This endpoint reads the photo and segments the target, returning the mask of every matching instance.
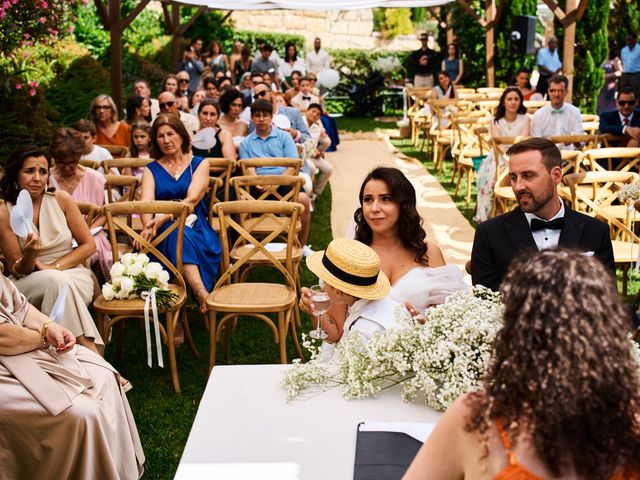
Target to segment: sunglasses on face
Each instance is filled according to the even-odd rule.
[[[179,81],[178,79],[179,83],[189,83],[190,80],[188,79],[179,79]]]
[[[175,102],[173,101],[168,101],[170,102],[160,103],[159,102],[159,107],[162,109],[166,108],[170,108],[174,106]]]
[[[267,93],[269,91],[265,90],[264,91],[258,92],[254,94],[254,100],[257,100],[259,98],[264,97]]]
[[[636,100],[618,100],[618,104],[621,106],[632,106],[636,104]]]
[[[96,110],[109,110],[112,108],[109,106],[97,105],[93,108]]]

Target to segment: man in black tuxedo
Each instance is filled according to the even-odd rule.
[[[535,251],[563,246],[572,246],[588,255],[595,255],[615,273],[613,252],[608,225],[591,217],[574,211],[560,200],[556,188],[562,179],[562,163],[560,151],[552,142],[544,138],[531,138],[513,145],[508,151],[511,185],[519,205],[515,210],[479,224],[475,234],[471,260],[471,270],[473,285],[480,284],[497,291],[511,261],[519,252],[528,250]]]
[[[637,147],[640,143],[640,109],[636,108],[637,102],[636,95],[632,87],[624,87],[619,92],[616,100],[617,106],[617,110],[604,112],[600,115],[600,124],[599,129],[601,134],[611,134],[625,137],[620,143],[611,143],[611,146],[618,146]]]

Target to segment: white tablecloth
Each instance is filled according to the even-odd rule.
[[[358,400],[343,400],[339,389],[333,389],[311,398],[287,403],[285,390],[280,384],[282,373],[289,365],[260,365],[256,366],[215,366],[202,399],[175,478],[179,480],[209,479],[222,480],[230,479],[237,480],[247,479],[308,480],[314,479],[331,480],[353,479],[357,425],[362,421],[394,421],[437,422],[440,413],[422,405],[408,404],[401,401],[398,387],[386,390],[377,398]]]

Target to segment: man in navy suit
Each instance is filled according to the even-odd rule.
[[[471,270],[473,285],[483,285],[497,291],[512,259],[521,252],[528,251],[534,252],[556,247],[560,245],[573,247],[587,255],[595,255],[615,273],[613,252],[608,225],[591,217],[575,211],[561,201],[558,195],[557,186],[562,179],[562,161],[560,151],[550,140],[538,137],[528,139],[513,145],[508,151],[511,186],[520,208],[478,224],[472,249]]]
[[[611,142],[611,146],[618,146],[637,147],[640,143],[640,109],[636,108],[637,102],[636,95],[632,87],[625,87],[620,90],[616,101],[618,109],[614,111],[603,112],[600,116],[600,124],[599,129],[601,134],[611,134],[625,137],[619,142]]]

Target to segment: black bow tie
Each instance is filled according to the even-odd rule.
[[[306,100],[310,101],[311,99],[311,97],[309,96],[302,96],[303,101],[304,100]]]
[[[531,231],[533,232],[545,229],[558,230],[562,230],[564,223],[564,218],[562,217],[550,221],[546,221],[534,218],[531,221]]]

